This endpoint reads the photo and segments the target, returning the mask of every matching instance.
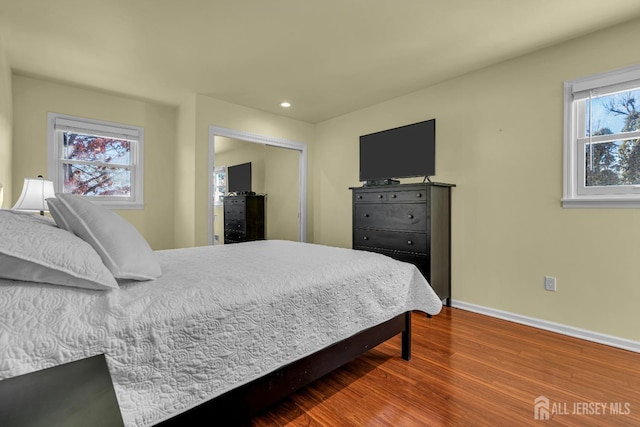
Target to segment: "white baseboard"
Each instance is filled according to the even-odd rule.
[[[635,352],[640,354],[640,342],[617,337],[548,321],[529,317],[500,310],[477,305],[455,300],[450,300],[453,307],[513,322],[573,337]]]

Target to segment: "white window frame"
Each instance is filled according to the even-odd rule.
[[[63,191],[62,146],[62,131],[67,130],[92,135],[108,136],[126,139],[131,142],[131,196],[127,197],[113,196],[82,196],[104,207],[111,209],[144,209],[144,163],[143,159],[144,137],[144,129],[139,127],[55,113],[48,113],[48,177],[54,184],[55,193]]]
[[[587,98],[595,92],[599,95],[618,92],[626,88],[636,87],[640,86],[640,64],[629,67],[570,81],[564,82],[564,142],[563,193],[562,206],[566,208],[635,208],[640,207],[640,186],[615,186],[591,188],[584,186],[585,144],[602,140],[611,140],[611,136],[594,136],[588,141],[579,134],[579,129],[584,129],[584,103],[579,101]],[[629,138],[636,138],[635,134],[640,132],[624,134]]]
[[[227,166],[219,166],[214,168],[214,175],[213,179],[214,183],[213,186],[213,195],[212,195],[214,207],[219,207],[223,206],[223,200],[228,191],[228,182],[226,178],[227,170]],[[218,185],[216,180],[218,175],[222,173],[225,175],[225,185],[223,186]],[[218,195],[218,198],[215,196]]]

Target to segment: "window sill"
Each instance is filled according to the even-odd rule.
[[[562,199],[562,207],[565,208],[640,208],[640,198],[606,198],[601,197],[597,198],[584,198],[576,199],[578,198]]]
[[[94,203],[104,208],[112,210],[144,210],[144,203],[129,203],[117,202],[99,201],[88,199]]]

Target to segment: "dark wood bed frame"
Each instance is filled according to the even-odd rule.
[[[223,394],[194,408],[158,424],[160,426],[210,425],[211,420],[223,418],[227,422],[240,422],[245,421],[285,397],[334,370],[383,342],[402,333],[401,355],[404,360],[411,360],[411,312],[406,312],[388,321],[363,331],[244,385]]]

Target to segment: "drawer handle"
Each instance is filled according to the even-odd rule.
[[[412,240],[408,240],[407,244],[409,245],[413,245],[413,241]]]
[[[391,197],[391,198],[395,198],[398,196],[396,194],[392,194]]]
[[[419,198],[423,196],[422,195],[421,193],[417,193],[416,196],[417,197]]]
[[[383,195],[382,194],[378,194],[377,198],[378,197],[380,199],[384,198],[383,197]]]
[[[411,219],[415,218],[414,217],[414,215],[412,214],[408,214],[408,218]]]
[[[362,199],[364,197],[362,195],[358,195],[357,197],[358,199]]]
[[[369,218],[371,216],[367,213],[366,212],[363,216],[366,218]]]
[[[368,236],[364,236],[363,239],[364,240],[369,240],[369,237]]]

